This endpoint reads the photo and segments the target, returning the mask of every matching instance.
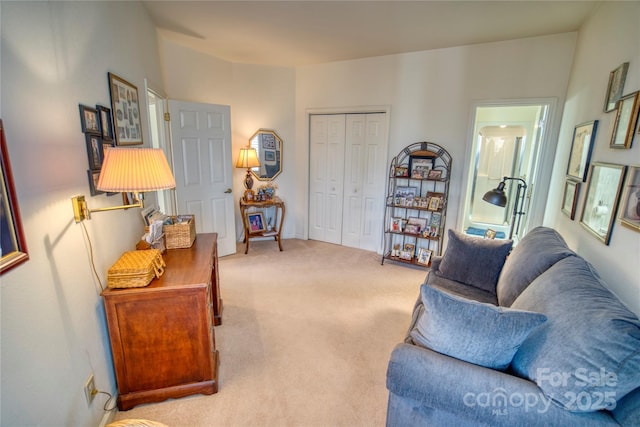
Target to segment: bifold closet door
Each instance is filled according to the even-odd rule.
[[[380,251],[382,237],[382,220],[384,216],[384,200],[386,187],[387,119],[385,113],[365,113],[359,114],[310,115],[310,200],[309,239],[317,240],[375,251]]]
[[[309,239],[341,244],[342,234],[342,217],[345,135],[345,115],[310,115],[310,159],[309,163],[310,171]]]
[[[387,144],[386,113],[370,113],[368,114],[347,114],[346,119],[345,162],[342,232],[342,245],[373,251],[379,251],[382,243],[382,236],[384,212],[384,198],[386,190]]]

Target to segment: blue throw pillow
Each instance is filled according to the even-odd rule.
[[[494,240],[465,235],[450,229],[448,233],[448,240],[447,247],[438,268],[436,274],[449,279],[470,285],[489,292],[496,295],[496,286],[500,274],[513,243],[511,240]]]
[[[508,367],[521,344],[534,329],[546,321],[546,317],[542,314],[505,308],[469,300],[449,294],[427,285],[421,285],[421,298],[425,308],[424,313],[417,322],[416,326],[411,332],[411,336],[416,343],[440,353],[478,365],[494,369],[504,370]]]

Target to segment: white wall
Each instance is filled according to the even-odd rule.
[[[251,136],[260,128],[272,129],[283,139],[283,172],[274,181],[278,187],[277,193],[285,202],[288,212],[295,203],[293,197],[296,178],[294,173],[296,148],[294,114],[295,70],[291,68],[238,64],[228,62],[184,47],[159,35],[167,98],[202,103],[229,105],[231,109],[232,149],[234,167],[240,148],[247,146]],[[247,170],[234,168],[234,198],[239,199],[244,191],[243,181]],[[282,233],[284,238],[294,237],[294,221],[292,216],[287,212]],[[242,225],[237,204],[234,202],[236,219],[237,238],[241,241],[243,236]],[[254,179],[254,189],[264,185],[259,181]]]
[[[389,161],[404,147],[418,141],[430,141],[443,146],[453,157],[453,166],[446,226],[455,229],[467,154],[472,105],[474,101],[522,98],[555,97],[563,102],[568,80],[576,37],[575,32],[558,35],[372,58],[297,68],[296,93],[296,130],[298,149],[296,161],[296,194],[297,198],[296,233],[300,238],[306,235],[308,174],[308,140],[307,109],[373,105],[387,105],[391,106]],[[551,131],[557,135],[557,128]]]
[[[640,233],[620,225],[618,221],[614,224],[610,245],[606,246],[582,227],[579,222],[588,184],[583,182],[580,192],[576,217],[574,221],[560,211],[567,164],[574,126],[587,121],[599,120],[592,160],[627,165],[640,165],[640,135],[636,135],[633,146],[630,150],[610,149],[609,144],[616,112],[604,113],[603,108],[610,71],[624,62],[630,62],[624,90],[624,95],[640,89],[640,2],[604,2],[580,29],[561,127],[552,183],[554,191],[550,195],[545,222],[556,228],[564,237],[570,246],[593,263],[613,291],[634,311],[640,314],[640,275],[637,267],[640,262]]]
[[[99,286],[90,269],[88,245],[81,226],[74,223],[70,197],[85,193],[90,208],[120,204],[120,197],[90,197],[87,176],[88,167],[84,136],[81,132],[78,104],[110,106],[107,72],[111,71],[137,85],[141,99],[144,138],[148,140],[144,87],[144,77],[157,82],[162,80],[155,29],[142,5],[136,2],[3,2],[1,20],[2,39],[1,86],[1,108],[30,260],[2,276],[0,288],[1,320],[1,424],[8,426],[34,425],[79,426],[97,425],[103,417],[104,395],[99,395],[88,408],[82,387],[90,373],[94,373],[97,388],[114,394],[115,384]],[[104,285],[107,270],[125,250],[131,250],[144,229],[138,210],[97,213],[85,224],[93,246],[96,268]]]

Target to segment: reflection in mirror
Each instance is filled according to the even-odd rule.
[[[259,129],[250,139],[250,147],[256,149],[260,163],[259,167],[252,168],[253,175],[259,180],[268,181],[273,179],[282,172],[282,141],[278,135],[273,130]]]

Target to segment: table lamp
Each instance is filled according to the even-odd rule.
[[[255,167],[259,167],[260,163],[258,159],[257,153],[255,148],[246,147],[241,149],[236,165],[237,168],[247,168],[247,173],[244,181],[244,185],[247,190],[251,190],[253,185],[253,179],[251,175],[251,169]]]

